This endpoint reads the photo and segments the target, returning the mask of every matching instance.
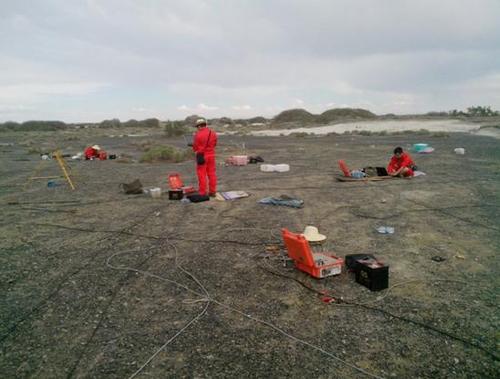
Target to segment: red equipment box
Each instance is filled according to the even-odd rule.
[[[330,253],[313,253],[308,242],[303,235],[293,233],[284,228],[282,231],[283,240],[288,252],[289,257],[294,261],[296,268],[309,274],[314,277],[319,279],[334,275],[340,274],[343,266],[344,260]]]
[[[190,194],[195,192],[195,191],[194,187],[190,186],[184,186],[184,185],[179,173],[173,173],[168,176],[168,180],[169,184],[171,190],[177,190],[181,189],[183,192],[183,194]]]

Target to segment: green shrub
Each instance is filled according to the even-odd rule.
[[[167,146],[153,146],[142,155],[139,162],[156,162],[160,161],[169,162],[176,162],[174,163],[185,161],[193,157],[193,153],[191,149],[179,149],[173,146],[165,145]]]
[[[360,130],[358,134],[364,136],[372,136],[374,133],[370,131],[364,130]]]
[[[0,123],[0,131],[14,131],[18,132],[31,131],[54,131],[66,129],[67,125],[63,122],[59,121],[40,121],[34,120],[32,121],[28,121],[21,123],[13,122],[9,121],[4,123]]]
[[[295,137],[299,138],[303,138],[308,136],[309,134],[306,132],[294,132],[289,135]]]
[[[442,137],[446,138],[450,136],[449,133],[441,131],[442,132],[436,132],[432,133],[432,136],[435,137]]]
[[[172,137],[184,135],[189,133],[189,130],[182,124],[184,123],[176,122],[168,122],[165,126],[164,131],[165,129],[165,132],[168,137]]]

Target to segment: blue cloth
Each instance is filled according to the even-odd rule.
[[[351,177],[356,179],[360,179],[365,177],[367,175],[361,171],[357,170],[353,170],[352,172],[351,170]]]
[[[260,204],[266,204],[282,206],[286,206],[294,208],[302,208],[304,203],[304,201],[299,199],[292,198],[287,196],[282,196],[278,198],[272,197],[268,197],[264,198],[259,201]]]

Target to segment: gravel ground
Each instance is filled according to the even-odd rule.
[[[168,173],[180,172],[186,184],[195,184],[193,163],[120,163],[116,161],[68,163],[78,190],[71,192],[65,184],[49,189],[46,180],[26,181],[29,176],[60,175],[55,161],[42,162],[27,152],[26,141],[41,147],[57,145],[72,154],[86,142],[98,143],[112,153],[126,153],[135,159],[140,155],[139,144],[148,140],[182,146],[185,140],[156,136],[133,138],[90,137],[89,131],[68,133],[2,134],[2,141],[15,143],[0,146],[0,202],[3,216],[1,222],[0,372],[4,378],[131,377],[146,363],[136,377],[178,377],[201,378],[225,377],[410,378],[495,378],[499,376],[498,254],[500,245],[500,140],[461,133],[439,138],[430,136],[220,137],[219,162],[231,154],[244,153],[261,155],[269,163],[290,163],[291,171],[282,174],[260,172],[257,166],[233,167],[218,166],[220,190],[246,190],[251,197],[232,202],[213,201],[194,204],[122,194],[118,184],[139,178],[146,187],[159,186],[166,190]],[[354,253],[372,253],[390,265],[390,290],[375,293],[357,284],[348,272],[319,281],[282,264],[281,227],[300,232],[306,225],[316,225],[328,238],[324,248],[341,256]],[[436,149],[433,154],[413,156],[426,176],[409,180],[398,179],[367,183],[337,183],[337,159],[345,159],[351,168],[386,164],[395,145],[407,146],[424,141]],[[258,199],[285,194],[305,200],[303,209],[258,205]],[[303,285],[330,293],[338,302],[327,304]],[[395,227],[394,235],[379,235],[375,228],[384,225]],[[454,147],[466,147],[465,156],[454,155]],[[279,255],[266,250],[267,245],[279,245]],[[431,260],[435,255],[445,258],[442,263]]]

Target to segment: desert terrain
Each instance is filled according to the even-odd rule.
[[[471,133],[465,127],[462,133],[340,134],[273,136],[243,135],[220,135],[218,149],[219,191],[244,190],[251,196],[238,200],[186,204],[145,195],[125,195],[119,185],[139,178],[145,187],[168,188],[167,175],[178,171],[187,185],[196,185],[193,161],[140,163],[143,147],[154,143],[185,147],[184,137],[167,137],[159,130],[72,130],[53,132],[6,132],[1,134],[0,159],[0,261],[1,279],[0,316],[1,376],[7,378],[133,377],[346,378],[494,378],[499,376],[499,337],[500,139]],[[312,224],[328,237],[323,249],[341,256],[358,253],[371,253],[390,266],[389,289],[375,293],[356,283],[348,272],[318,281],[288,265],[280,233],[283,227],[298,232]],[[395,146],[410,149],[413,144],[424,142],[436,149],[432,154],[412,154],[424,177],[376,182],[338,183],[338,159],[344,159],[351,168],[386,165]],[[127,159],[100,161],[67,161],[77,190],[71,192],[63,177],[56,178],[54,187],[47,186],[49,179],[28,179],[62,175],[55,160],[41,161],[39,153],[57,148],[72,155],[93,143]],[[235,154],[259,155],[268,163],[289,163],[289,173],[262,173],[257,165],[224,166],[224,159]],[[283,194],[304,200],[302,209],[257,204],[261,198]],[[377,233],[378,226],[392,226],[396,230],[391,236]],[[456,147],[465,148],[465,156],[453,153]],[[318,292],[324,292],[332,302],[324,302]]]

